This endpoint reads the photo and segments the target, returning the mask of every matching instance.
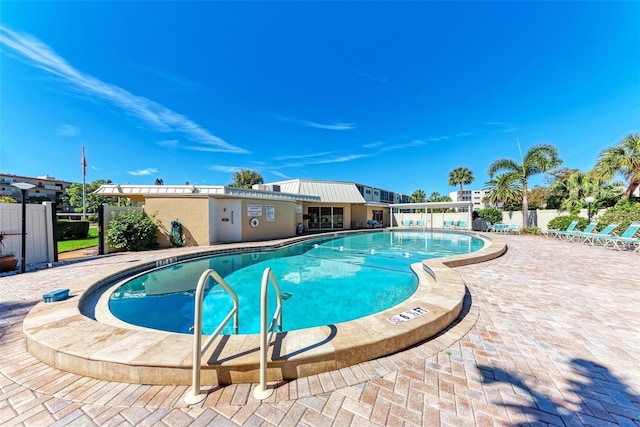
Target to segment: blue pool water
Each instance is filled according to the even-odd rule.
[[[239,334],[259,333],[260,291],[263,272],[268,266],[272,269],[283,294],[283,331],[293,330],[348,321],[375,313],[391,307],[408,298],[416,289],[418,281],[409,266],[424,259],[473,252],[483,247],[483,240],[468,235],[438,232],[398,231],[337,235],[310,240],[278,250],[209,257],[171,265],[137,276],[125,283],[110,295],[109,308],[115,316],[128,323],[172,332],[187,333],[194,322],[194,290],[202,273],[208,269],[215,269],[239,296]],[[203,333],[208,334],[214,331],[233,306],[232,298],[211,279],[204,297]],[[273,313],[276,302],[275,291],[269,286],[269,312]],[[232,334],[232,321],[222,333]]]

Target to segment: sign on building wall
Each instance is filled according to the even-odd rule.
[[[262,216],[262,205],[260,204],[247,204],[247,216],[252,217],[258,216]]]
[[[301,214],[302,212],[302,205],[295,205],[295,213],[297,214]]]
[[[275,219],[275,206],[273,205],[266,205],[266,220],[269,221],[274,221]]]

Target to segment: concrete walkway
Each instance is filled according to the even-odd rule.
[[[133,253],[59,263],[53,268],[0,276],[0,425],[165,425],[169,426],[224,425],[417,425],[617,425],[640,426],[640,254],[528,236],[505,236],[510,250],[503,257],[486,263],[456,268],[469,286],[465,308],[457,323],[434,339],[398,354],[351,367],[282,384],[268,401],[258,402],[251,397],[254,385],[240,384],[215,389],[199,407],[188,407],[181,401],[187,387],[137,385],[102,381],[58,371],[32,358],[26,351],[21,320],[45,292],[56,289],[102,265],[155,257],[160,253]]]

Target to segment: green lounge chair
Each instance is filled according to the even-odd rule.
[[[624,248],[634,246],[636,247],[635,251],[640,250],[640,238],[635,238],[634,236],[640,228],[640,222],[632,222],[629,226],[620,236],[618,236],[612,233],[612,235],[602,239],[604,246],[609,246],[611,243],[611,247],[620,250]]]
[[[548,236],[562,238],[561,233],[572,232],[579,222],[578,220],[573,220],[568,226],[565,230],[551,229],[547,230],[546,235]]]
[[[583,233],[584,241],[585,243],[589,243],[594,246],[600,241],[608,237],[611,237],[613,231],[620,223],[611,223],[601,231],[597,233]]]
[[[593,233],[599,221],[592,221],[585,229],[584,231],[579,231],[561,232],[568,240],[575,241],[580,241],[584,239],[585,234],[589,235]]]
[[[517,224],[508,224],[507,229],[507,233],[511,233],[520,234],[519,227]]]
[[[507,228],[506,224],[498,223],[497,223],[493,225],[493,228],[494,232],[499,232],[503,233],[506,232]]]

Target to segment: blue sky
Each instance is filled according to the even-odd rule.
[[[259,171],[267,182],[295,178],[353,181],[407,194],[417,190],[449,194],[448,173],[456,167],[470,167],[476,179],[468,188],[483,188],[490,163],[499,158],[519,159],[517,140],[525,150],[538,143],[555,144],[566,168],[592,169],[599,151],[640,130],[640,2],[61,2],[0,2],[0,172],[27,176],[52,175],[59,179],[81,182],[80,147],[87,146],[87,181],[109,179],[116,183],[151,184],[159,177],[167,184],[225,185],[231,182],[234,170],[249,169]]]

